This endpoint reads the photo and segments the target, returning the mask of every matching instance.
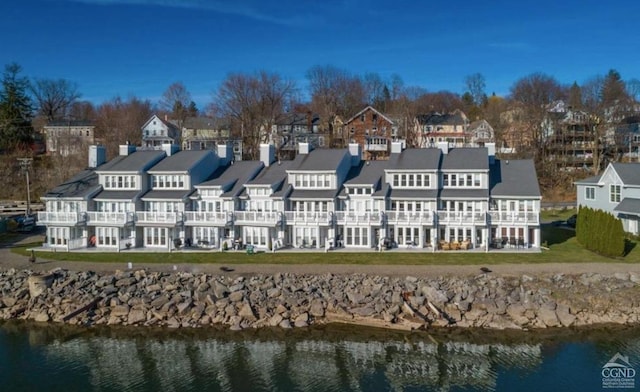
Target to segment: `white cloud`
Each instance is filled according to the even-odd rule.
[[[232,15],[283,26],[295,27],[307,25],[311,22],[318,20],[317,16],[307,15],[293,15],[285,8],[279,15],[275,16],[258,8],[254,5],[250,4],[243,4],[237,1],[228,3],[212,0],[66,0],[73,2],[98,5],[144,5],[148,6],[207,10],[223,14]]]

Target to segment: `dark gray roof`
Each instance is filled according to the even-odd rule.
[[[150,166],[162,159],[165,155],[165,151],[155,150],[144,150],[142,151],[137,151],[127,156],[119,156],[114,159],[114,164],[110,162],[102,166],[97,169],[98,172],[139,172],[146,169]]]
[[[250,172],[252,175],[258,167],[264,164],[260,161],[237,161],[232,164],[220,167],[212,174],[208,180],[197,185],[197,187],[206,186],[215,187],[224,185],[234,181],[236,182],[242,178],[246,178]]]
[[[347,176],[347,180],[343,183],[346,185],[376,185],[384,173],[384,169],[388,167],[389,161],[381,160],[376,160],[374,161],[363,161],[357,166],[352,167]]]
[[[436,199],[438,194],[438,190],[436,189],[421,190],[411,189],[391,189],[390,198],[398,200],[401,199]]]
[[[416,116],[418,123],[424,125],[464,125],[465,120],[461,113],[457,110],[451,113],[442,114],[435,112],[430,113]]]
[[[632,198],[624,198],[613,210],[616,211],[627,214],[636,215],[640,215],[640,199]]]
[[[612,163],[613,167],[625,185],[636,185],[640,186],[640,163]]]
[[[328,190],[322,189],[324,190],[306,190],[294,189],[289,196],[290,199],[334,199],[337,195],[339,191],[332,189]]]
[[[86,169],[77,174],[73,177],[45,193],[44,198],[82,198],[92,194],[100,189],[101,187],[98,183],[98,176],[93,169]]]
[[[464,147],[462,148],[454,148],[448,151],[448,154],[444,154],[442,166],[442,171],[451,170],[489,170],[488,149],[484,147]]]
[[[448,188],[440,190],[439,197],[445,199],[488,199],[489,193],[487,189],[466,189]]]
[[[104,190],[97,194],[94,198],[94,200],[132,200],[137,197],[141,193],[138,191],[108,191]]]
[[[259,161],[239,161],[229,167],[227,170],[232,170],[236,173],[238,179],[235,183],[231,189],[221,195],[221,197],[236,197],[244,190],[245,184],[249,181],[255,176],[257,171],[264,166],[263,162]]]
[[[298,154],[294,160],[294,165],[296,167],[289,170],[317,171],[335,171],[346,154],[350,154],[347,149],[318,149],[312,151],[308,154]]]
[[[492,197],[508,196],[513,197],[541,197],[537,176],[533,160],[496,160],[491,169],[490,176],[490,187]]]
[[[596,185],[599,183],[601,176],[602,175],[596,175],[598,176],[594,176],[590,177],[580,180],[574,182],[574,184]]]
[[[171,200],[183,200],[193,192],[192,190],[151,190],[142,196],[141,200],[156,200],[160,199]]]
[[[189,150],[178,152],[162,160],[157,164],[147,171],[151,174],[161,172],[186,172],[190,170],[201,161],[209,157],[212,165],[214,163],[215,155],[212,150]]]
[[[387,168],[389,170],[424,170],[429,171],[438,170],[441,160],[442,153],[440,149],[436,148],[417,148],[413,149],[406,149],[399,153],[390,154],[389,162]]]
[[[254,179],[250,180],[247,184],[258,185],[271,185],[279,183],[286,179],[287,175],[286,171],[294,167],[294,161],[288,161],[281,161],[273,163],[268,167],[261,171]]]
[[[95,126],[94,122],[93,122],[89,120],[74,120],[70,121],[66,120],[55,120],[47,123],[46,127],[80,127]]]

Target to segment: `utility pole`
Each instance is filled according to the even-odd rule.
[[[30,185],[29,170],[31,167],[33,159],[31,158],[17,158],[19,162],[20,167],[23,172],[25,172],[26,177],[27,193],[27,203],[26,216],[30,216],[31,212],[30,207]]]

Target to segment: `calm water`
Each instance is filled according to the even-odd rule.
[[[426,391],[602,391],[602,366],[617,353],[628,356],[632,366],[640,372],[640,329],[583,330],[566,333],[497,333],[457,331],[450,330],[437,333],[394,333],[375,330],[339,327],[318,328],[302,331],[256,331],[236,333],[215,330],[177,331],[116,328],[88,330],[62,326],[39,327],[22,323],[0,323],[0,390],[5,391]]]

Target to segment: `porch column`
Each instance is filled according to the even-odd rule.
[[[483,233],[485,249],[485,253],[489,251],[489,246],[491,239],[489,238],[490,234],[490,228],[486,227],[484,228],[483,229]]]

